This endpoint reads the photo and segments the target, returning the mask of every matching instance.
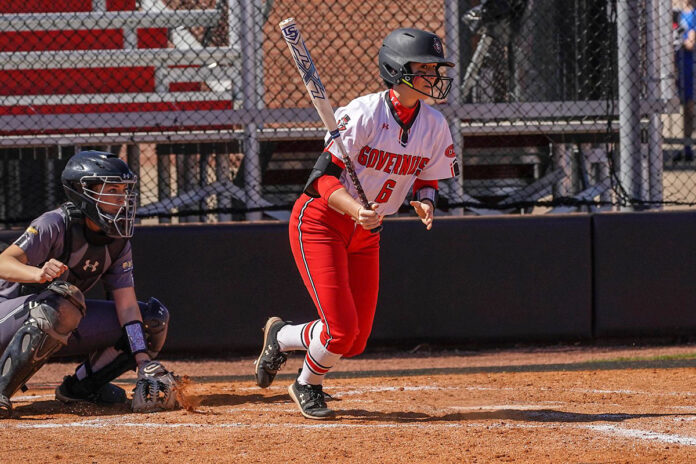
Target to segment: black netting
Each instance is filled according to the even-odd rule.
[[[297,20],[335,108],[358,96],[384,89],[377,70],[377,53],[384,35],[398,27],[415,27],[435,32],[443,38],[447,56],[459,65],[449,72],[455,83],[447,101],[438,107],[448,119],[463,166],[461,177],[441,183],[439,214],[505,214],[690,207],[696,204],[696,168],[690,146],[693,121],[693,56],[688,42],[691,7],[666,0],[489,0],[485,1],[219,0],[38,0],[30,2],[5,2],[0,13],[0,226],[20,225],[64,200],[58,177],[68,157],[84,148],[98,148],[118,152],[139,174],[141,222],[206,222],[288,217],[290,206],[301,190],[323,144],[324,133],[279,32],[278,23],[289,16]]]

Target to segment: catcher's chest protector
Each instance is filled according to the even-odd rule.
[[[68,271],[61,277],[79,288],[86,293],[95,284],[118,257],[127,243],[127,239],[117,239],[101,245],[90,243],[85,236],[84,227],[84,218],[79,210],[70,203],[63,204],[63,209],[66,214],[66,231],[63,255],[61,261],[68,266]]]

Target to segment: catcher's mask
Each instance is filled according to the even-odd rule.
[[[401,28],[390,33],[384,40],[379,52],[379,61],[380,75],[385,82],[392,85],[403,83],[420,93],[438,100],[445,99],[451,89],[452,79],[443,75],[441,67],[453,67],[454,63],[446,60],[441,40],[437,35],[430,32],[412,28]],[[435,74],[430,75],[413,73],[408,63],[433,63],[437,64]],[[429,93],[422,92],[414,87],[413,82],[416,76],[427,80],[429,84]]]
[[[114,238],[130,238],[133,234],[137,194],[135,190],[137,177],[129,168],[126,163],[118,158],[115,154],[97,151],[86,151],[77,154],[69,160],[61,176],[62,183],[67,197],[71,201],[108,236]],[[120,187],[113,190],[115,185]]]

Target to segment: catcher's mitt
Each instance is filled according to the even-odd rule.
[[[177,378],[170,372],[166,370],[162,364],[156,361],[151,361],[141,366],[138,372],[138,377],[133,393],[132,408],[133,412],[149,412],[174,409],[178,406],[175,391],[177,382]]]

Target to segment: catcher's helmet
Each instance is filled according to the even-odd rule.
[[[439,37],[433,33],[413,28],[401,28],[390,33],[384,40],[379,52],[379,60],[380,75],[387,84],[395,85],[404,83],[413,88],[413,80],[414,76],[408,64],[413,62],[422,63],[436,63],[438,71],[436,75],[420,77],[435,78],[431,85],[430,94],[424,94],[437,99],[444,99],[450,91],[452,79],[440,75],[439,68],[443,66],[453,67],[454,63],[447,61],[444,55],[442,43]]]
[[[68,161],[61,177],[63,187],[68,199],[90,219],[97,224],[107,236],[115,238],[127,238],[132,237],[136,206],[136,194],[135,190],[136,176],[129,168],[127,164],[112,153],[91,150],[78,153]],[[108,192],[106,188],[114,184],[125,184],[126,188],[123,193]]]

